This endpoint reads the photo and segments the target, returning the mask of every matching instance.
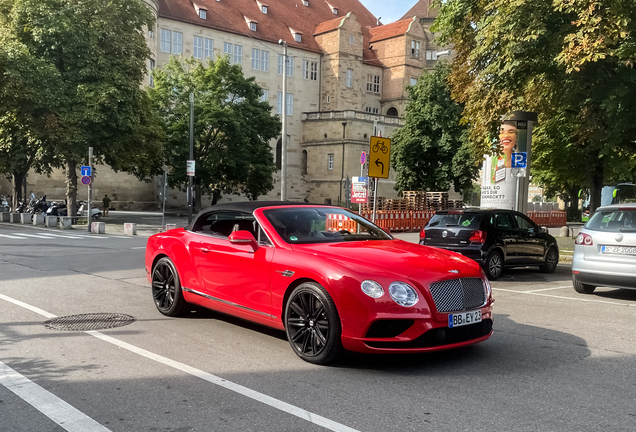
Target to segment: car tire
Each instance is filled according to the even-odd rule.
[[[486,275],[489,280],[495,280],[499,278],[503,274],[504,262],[503,257],[501,253],[497,251],[492,251],[487,257],[484,264],[484,271]]]
[[[341,324],[337,309],[332,299],[326,290],[317,283],[305,282],[296,287],[290,295],[285,308],[284,322],[288,340],[294,352],[303,360],[315,364],[326,364],[336,359],[343,350],[341,340]]]
[[[181,289],[180,281],[178,273],[172,261],[166,257],[162,257],[155,265],[152,272],[152,292],[155,305],[159,312],[167,316],[175,317],[182,314],[186,305]]]
[[[545,263],[539,266],[541,273],[552,273],[556,270],[559,259],[558,251],[555,247],[551,247],[546,254]]]
[[[584,294],[592,294],[594,291],[596,287],[592,285],[584,284],[578,281],[577,280],[575,276],[573,274],[572,280],[573,286],[576,292]]]

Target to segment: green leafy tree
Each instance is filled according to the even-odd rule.
[[[461,124],[463,107],[453,100],[446,82],[451,67],[445,62],[438,62],[434,72],[422,75],[415,86],[409,88],[410,100],[406,108],[406,125],[393,136],[392,165],[396,171],[396,188],[400,193],[409,190],[448,190],[452,185],[457,192],[473,191],[473,181],[478,175],[478,162],[468,140],[468,128]]]
[[[545,126],[545,148],[538,146],[534,161],[541,161],[541,151],[558,152],[565,160],[574,163],[578,172],[586,173],[585,181],[591,192],[591,209],[598,207],[603,184],[613,178],[633,176],[632,158],[618,157],[635,153],[636,125],[632,120],[636,115],[636,72],[633,67],[636,27],[636,3],[628,0],[447,0],[438,2],[441,8],[436,27],[442,42],[453,43],[457,52],[450,80],[454,97],[465,105],[464,120],[472,125],[471,141],[476,150],[487,153],[502,115],[514,110],[528,110],[539,112],[538,135]],[[566,137],[549,135],[554,129],[554,118],[560,118],[569,133]],[[542,166],[537,162],[536,168],[555,171],[562,168],[557,164]],[[552,179],[559,178],[559,173],[553,173]],[[555,151],[550,146],[563,146]]]
[[[145,26],[153,26],[153,17],[146,5],[138,0],[111,0],[107,2],[92,2],[80,0],[1,0],[0,7],[5,17],[2,21],[2,33],[18,45],[25,48],[29,56],[51,72],[54,82],[49,89],[52,94],[42,104],[46,120],[43,129],[31,130],[47,148],[46,153],[56,154],[66,171],[68,205],[73,213],[76,209],[77,165],[86,160],[89,146],[93,148],[96,163],[106,162],[115,169],[125,169],[143,179],[159,172],[162,160],[162,132],[158,119],[149,108],[149,101],[141,85],[146,73],[146,63],[151,54],[145,42]]]
[[[272,175],[275,167],[269,141],[280,134],[280,120],[271,114],[271,107],[268,102],[259,100],[263,92],[253,78],[245,78],[239,65],[230,65],[227,56],[203,64],[193,59],[181,61],[173,57],[166,66],[155,71],[155,88],[150,90],[150,95],[163,121],[166,138],[166,164],[172,168],[169,177],[169,186],[184,189],[187,185],[186,162],[189,158],[189,132],[190,110],[189,94],[194,92],[194,130],[193,139],[196,174],[194,180],[196,197],[211,193],[214,203],[224,194],[242,194],[253,200],[273,189]]]

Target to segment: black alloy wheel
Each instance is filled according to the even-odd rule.
[[[285,309],[285,326],[288,339],[293,350],[302,359],[313,364],[325,364],[334,360],[340,353],[342,349],[341,342],[341,327],[339,317],[334,302],[324,288],[316,283],[306,282],[295,288],[291,294]]]
[[[491,280],[495,280],[502,276],[504,265],[503,257],[501,253],[497,251],[492,251],[488,256],[485,261],[484,270],[488,279]]]
[[[158,261],[154,267],[152,275],[152,292],[155,305],[160,312],[167,316],[179,316],[182,312],[186,304],[181,291],[181,287],[179,277],[175,267],[171,260],[167,257],[163,257]]]
[[[592,294],[594,291],[596,287],[591,285],[585,284],[582,283],[577,280],[574,274],[572,276],[572,280],[573,286],[576,292],[584,294]]]
[[[556,270],[559,259],[559,254],[555,247],[551,247],[546,254],[545,263],[539,267],[542,273],[552,273]]]

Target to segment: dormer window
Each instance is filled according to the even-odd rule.
[[[309,1],[307,0],[303,0],[303,2],[304,6],[308,7],[309,5]]]
[[[196,12],[200,19],[206,19],[207,17],[207,9],[205,6],[194,1],[192,1],[192,3],[194,7]]]
[[[262,5],[261,8],[261,10],[263,14],[267,14],[268,12],[268,6],[264,5]]]
[[[296,33],[294,36],[296,42],[301,42],[302,38],[302,35],[300,33]]]
[[[334,7],[332,8],[333,14],[337,15],[338,13],[338,9]]]
[[[263,1],[256,0],[257,5],[260,9],[263,14],[268,14],[268,5],[262,2]]]
[[[206,19],[207,15],[207,11],[204,9],[200,9],[199,12],[199,17],[202,19]]]
[[[252,21],[252,22],[249,23],[249,27],[251,31],[256,31],[257,29],[257,23]]]

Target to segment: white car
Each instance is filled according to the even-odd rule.
[[[636,289],[636,203],[610,205],[599,208],[585,225],[576,239],[572,267],[572,277],[574,289],[580,293],[590,294],[599,286],[613,287],[628,289]]]

